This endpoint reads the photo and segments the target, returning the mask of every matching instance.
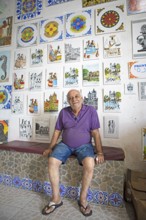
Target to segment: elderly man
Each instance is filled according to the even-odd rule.
[[[47,215],[53,212],[57,208],[63,205],[60,194],[59,189],[59,169],[60,165],[65,163],[68,157],[72,154],[76,155],[78,161],[83,167],[82,184],[80,196],[78,203],[81,212],[84,216],[88,216],[92,215],[92,210],[90,206],[87,202],[87,194],[93,175],[95,163],[104,163],[104,157],[102,149],[101,140],[99,132],[99,127],[100,127],[98,115],[96,110],[94,107],[83,104],[83,98],[78,90],[73,89],[68,92],[67,97],[68,102],[70,106],[64,108],[60,111],[50,145],[48,149],[44,151],[43,155],[48,157],[48,163],[49,177],[52,189],[52,198],[50,203],[43,208],[42,214]],[[92,137],[94,140],[95,148],[97,153],[97,157],[95,159],[94,152],[94,148],[92,144]],[[59,144],[57,142],[61,134],[62,132],[62,140]]]

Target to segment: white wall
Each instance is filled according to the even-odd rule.
[[[121,59],[123,69],[122,76],[122,84],[117,86],[121,87],[122,93],[122,106],[121,113],[107,113],[103,112],[102,104],[102,92],[105,86],[108,86],[103,84],[103,78],[101,73],[100,79],[101,77],[100,85],[98,86],[98,90],[101,96],[99,100],[99,109],[98,111],[101,123],[101,134],[103,146],[104,145],[116,147],[122,147],[125,151],[126,158],[125,161],[125,166],[132,169],[145,170],[145,162],[142,161],[141,133],[141,128],[146,127],[146,101],[139,101],[138,92],[138,81],[146,81],[146,79],[134,79],[137,84],[137,95],[124,95],[124,84],[129,81],[127,63],[132,60],[132,50],[131,27],[131,21],[146,18],[146,13],[144,13],[127,16],[127,12],[125,12],[126,20],[126,31],[118,33],[122,39],[123,51],[123,55]],[[86,8],[82,8],[82,0],[75,0],[71,2],[50,7],[44,7],[43,18],[49,18],[61,15],[65,15],[67,13],[83,10]],[[118,139],[106,138],[103,137],[103,116],[107,115],[118,115],[120,122],[120,129],[119,127],[120,134]],[[19,115],[11,114],[11,110],[0,110],[0,120],[5,119],[9,119],[9,141],[19,139]],[[0,48],[0,50],[11,50],[11,65],[10,80],[9,84],[12,84],[13,78],[14,68],[14,49],[16,49],[16,31],[17,25],[22,25],[22,22],[18,24],[13,23],[13,34],[12,45],[8,47],[4,47]],[[56,114],[43,114],[43,102],[42,100],[42,112],[40,116],[46,118],[46,117],[51,119],[51,134],[52,134],[55,121]],[[15,16],[15,0],[10,0],[10,6],[9,15]],[[43,67],[44,71],[52,64],[47,64],[47,58],[45,58]],[[101,55],[100,62],[103,63],[107,61]],[[59,89],[60,93],[67,89],[62,86]],[[46,55],[47,53],[47,44],[43,44]],[[110,4],[112,9],[114,2],[103,4],[108,6]],[[29,91],[24,91],[25,95],[25,101],[26,103],[26,98]],[[58,68],[63,68],[64,62],[62,64],[58,64]],[[99,35],[98,38],[102,40],[104,35]],[[94,10],[98,6],[92,6],[91,9]],[[64,38],[63,43],[69,41]],[[27,116],[27,112],[25,110],[24,116]],[[86,39],[85,37],[81,37],[80,40]],[[80,63],[82,66],[83,62],[82,58]],[[82,89],[82,82],[79,87]],[[127,2],[125,0],[117,2]],[[43,91],[40,92],[42,93],[45,91],[45,86]],[[95,36],[94,31],[92,36]],[[94,17],[93,19],[93,26],[94,24]],[[40,18],[35,21],[41,20]],[[29,72],[30,67],[28,67]],[[34,141],[34,138],[31,140]]]

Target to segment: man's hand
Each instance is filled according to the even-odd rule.
[[[104,155],[97,155],[95,159],[95,163],[98,164],[102,164],[104,161]]]
[[[53,149],[49,148],[47,149],[43,152],[43,156],[47,156],[53,151],[51,150]]]

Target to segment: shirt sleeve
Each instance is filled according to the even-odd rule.
[[[91,130],[92,130],[100,128],[100,124],[98,114],[95,108],[93,106],[91,117]]]
[[[55,127],[55,130],[59,130],[62,131],[63,129],[63,124],[62,120],[63,110],[61,110],[58,116]]]

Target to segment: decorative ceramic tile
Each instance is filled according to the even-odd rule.
[[[4,183],[3,182],[3,176],[4,175],[0,174],[0,184]]]
[[[7,46],[11,45],[12,35],[12,26],[13,18],[12,16],[10,17],[0,18],[0,46]]]
[[[88,38],[90,39],[83,40],[83,47],[84,53],[83,51],[84,55],[83,56],[83,60],[87,60],[98,59],[100,54],[99,51],[99,45],[101,45],[101,41],[100,43],[99,39],[95,38]]]
[[[82,0],[82,7],[88,7],[100,4],[102,4],[110,2],[116,1],[118,0]]]
[[[104,138],[119,138],[119,117],[117,116],[104,116],[103,119],[103,132]]]
[[[135,82],[128,81],[130,82],[127,81],[124,85],[124,93],[127,95],[135,95],[137,92],[137,83]]]
[[[99,85],[100,79],[100,66],[99,62],[93,63],[93,62],[89,64],[84,64],[82,67],[82,72],[83,86],[95,86]]]
[[[2,110],[6,109],[10,109],[11,107],[11,98],[12,86],[10,85],[0,85],[0,109],[4,109]]]
[[[3,178],[3,183],[8,186],[12,186],[12,176],[10,175],[4,175]]]
[[[129,78],[130,79],[141,79],[146,78],[146,62],[142,61],[130,61],[132,62],[128,62]]]
[[[88,87],[82,89],[83,101],[85,105],[88,105],[93,106],[97,111],[99,104],[99,93],[96,87],[91,86],[91,87],[88,88]]]
[[[99,191],[94,191],[94,199],[95,201],[94,202],[98,203],[96,204],[108,205],[108,193],[107,192]]]
[[[48,42],[62,40],[63,38],[63,16],[59,16],[61,17],[57,17],[50,19],[48,19],[40,21],[40,43],[46,43]]]
[[[42,182],[38,180],[34,180],[32,184],[32,190],[36,192],[42,192],[43,186]]]
[[[120,36],[119,36],[116,34],[112,34],[108,36],[105,36],[104,39],[104,44],[103,46],[104,58],[108,58],[119,57],[122,55],[122,45],[121,41]]]
[[[13,87],[14,91],[18,91],[23,90],[26,88],[26,70],[22,70],[20,71],[16,71],[14,72],[13,81]]]
[[[50,90],[44,93],[44,112],[46,113],[53,112],[51,113],[55,112],[54,113],[59,111],[61,107],[61,95],[60,91],[54,90]]]
[[[28,75],[28,86],[29,90],[34,91],[42,90],[43,78],[43,69],[41,68],[35,68],[31,69],[31,70]]]
[[[48,66],[46,70],[45,86],[48,91],[48,89],[52,89],[56,88],[59,89],[61,85],[61,83],[62,77],[59,76],[62,76],[62,69],[61,65],[60,67],[57,65],[50,65],[52,66]]]
[[[37,115],[37,116],[41,114],[41,106],[42,94],[38,92],[39,93],[29,93],[27,97],[27,114],[31,116],[33,116]]]
[[[81,43],[79,39],[74,41],[69,41],[65,43],[65,62],[67,63],[71,62],[75,62],[80,61],[81,53]]]
[[[107,7],[104,7],[96,9],[96,28],[95,33],[97,34],[101,34],[114,32],[123,31],[125,30],[125,14],[124,16],[125,11],[124,6],[123,4],[119,5],[115,4],[116,5],[112,5],[112,9],[111,10],[111,6]]]
[[[144,58],[146,58],[146,44],[145,35],[146,23],[146,19],[142,19],[144,20],[135,20],[131,22],[132,34],[132,53],[133,53],[132,55],[133,59]]]
[[[8,141],[8,124],[9,126],[8,122],[10,121],[6,120],[0,120],[0,144],[3,143],[7,143]]]
[[[52,193],[51,184],[49,182],[45,181],[44,180],[43,187],[44,192],[48,195],[52,195]]]
[[[63,58],[63,46],[62,42],[52,42],[48,44],[47,47],[48,51],[47,49],[47,55],[48,63],[57,63],[62,62]]]
[[[67,198],[76,199],[79,197],[79,189],[80,188],[76,187],[69,186],[68,188],[67,186],[66,192],[66,196]]]
[[[83,11],[77,12],[66,14],[66,32],[65,34],[66,38],[71,38],[75,37],[91,35],[92,33],[92,20],[91,22],[92,16],[92,10],[87,10]]]
[[[23,69],[27,68],[28,56],[28,50],[26,49],[18,49],[14,51],[14,69]]]
[[[121,83],[122,67],[122,61],[118,59],[114,59],[114,62],[113,62],[109,60],[108,59],[105,63],[104,61],[104,68],[103,72],[104,78],[104,84],[119,84]]]
[[[42,47],[38,47],[38,46],[36,47],[31,47],[30,50],[30,66],[33,67],[39,66],[43,66],[44,56],[44,48]]]
[[[26,139],[31,139],[32,137],[32,118],[24,117],[23,118],[19,118],[19,137],[23,139],[23,138]]]
[[[60,185],[60,193],[61,197],[65,197],[66,193],[66,191],[67,187],[65,185],[61,184]]]
[[[89,187],[87,195],[87,201],[89,202],[93,201],[94,194],[93,189],[92,191]]]
[[[103,100],[104,108],[104,112],[121,112],[121,107],[122,95],[120,90],[122,89],[117,89],[117,87],[114,88],[114,86],[111,90],[111,88],[109,89],[105,88],[107,89],[104,89],[104,96]]]
[[[16,188],[20,188],[22,185],[22,181],[19,176],[15,176],[12,181],[14,187],[15,186]]]
[[[32,185],[33,181],[31,179],[27,178],[23,178],[22,181],[22,187],[23,189],[32,190]]]
[[[57,5],[68,2],[72,1],[74,0],[46,0],[46,7]]]
[[[120,194],[116,193],[113,193],[109,195],[109,205],[116,206],[114,207],[119,207],[123,206],[123,199]]]
[[[7,82],[9,81],[10,65],[11,56],[11,52],[9,51],[0,51],[0,83]]]
[[[50,134],[50,122],[49,118],[44,118],[46,119],[41,118],[37,118],[39,117],[35,118],[34,131],[35,129],[34,133],[35,131],[35,138],[36,140],[40,140],[41,142],[41,140],[45,141],[45,140],[49,142]]]
[[[24,112],[24,94],[20,93],[15,93],[14,91],[12,95],[12,99],[11,112],[14,114],[23,114]]]
[[[63,78],[64,82],[64,87],[74,87],[74,86],[76,87],[77,86],[78,88],[79,84],[79,76],[81,71],[80,69],[80,65],[76,65],[75,64],[71,65],[67,65],[69,66],[66,65],[64,68],[64,74]]]
[[[139,94],[139,100],[142,101],[146,101],[146,81],[144,82],[138,82]]]
[[[16,14],[15,21],[17,22],[26,21],[32,19],[34,19],[42,17],[42,14],[43,4],[42,0],[16,0]]]
[[[37,40],[38,32],[37,28],[38,24],[36,23],[31,23],[33,24],[28,24],[30,25],[26,24],[21,26],[18,26],[17,31],[17,47],[23,47],[35,45],[37,44]]]

